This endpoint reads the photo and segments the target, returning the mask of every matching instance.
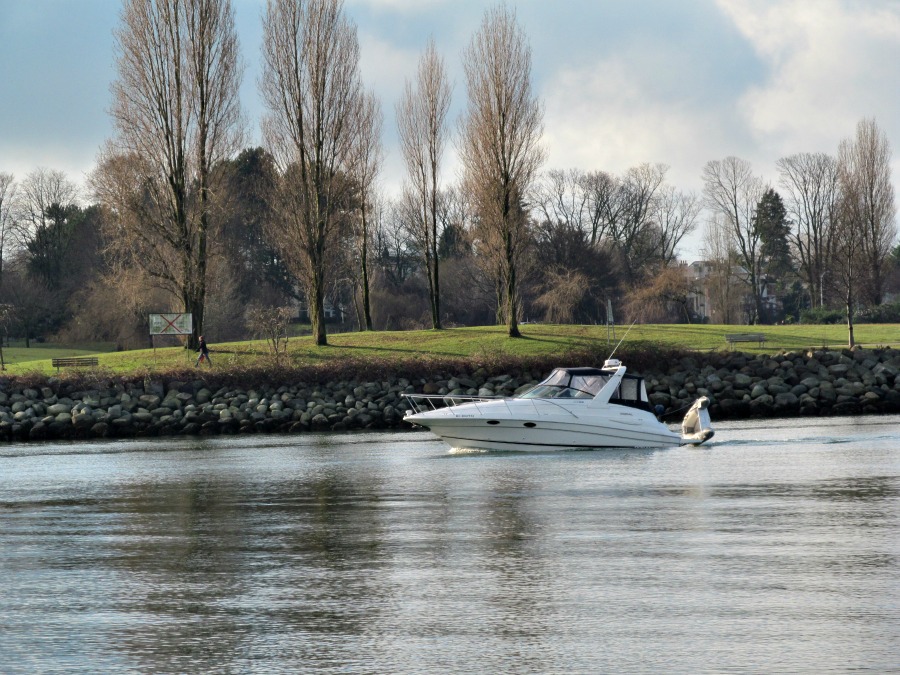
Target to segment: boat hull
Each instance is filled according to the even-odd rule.
[[[612,405],[597,411],[585,403],[584,405],[573,404],[569,407],[532,405],[526,406],[483,404],[468,410],[463,406],[411,415],[406,418],[409,422],[428,428],[453,448],[504,451],[540,451],[572,449],[627,448],[661,448],[682,444],[682,438],[656,419],[650,412]],[[527,414],[516,414],[516,407],[528,408],[520,411]]]

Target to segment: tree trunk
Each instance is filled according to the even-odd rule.
[[[517,305],[515,283],[515,270],[511,270],[507,287],[507,325],[508,337],[513,338],[522,337],[518,328],[517,317]]]
[[[760,282],[759,275],[755,272],[751,272],[750,281],[753,295],[754,309],[755,316],[753,323],[758,325],[764,323],[765,319],[765,312],[762,300],[762,290],[760,287]]]
[[[432,317],[433,329],[438,330],[442,328],[440,316],[439,266],[437,235],[438,237],[437,224],[437,194],[436,173],[433,166],[432,171],[433,180],[431,188],[431,237],[433,273],[432,294]]]
[[[364,321],[364,330],[371,331],[373,327],[371,315],[370,302],[370,293],[368,273],[367,255],[368,241],[368,226],[365,207],[362,208],[362,226],[363,232],[361,252],[362,282],[363,309]]]
[[[209,195],[208,194],[208,172],[201,167],[200,176],[200,198],[201,206],[200,221],[198,227],[198,238],[196,266],[195,297],[193,304],[196,309],[192,309],[193,319],[193,327],[190,348],[195,350],[199,345],[199,336],[203,334],[203,328],[205,308],[206,288],[207,251]],[[201,150],[201,159],[205,162],[205,153]]]
[[[848,331],[848,346],[852,349],[855,345],[853,317],[852,288],[848,282],[846,300],[846,312]]]
[[[431,285],[432,301],[432,319],[433,329],[438,330],[442,329],[440,314],[439,279],[439,266],[435,250],[432,255],[433,273],[433,281]]]
[[[509,338],[521,337],[517,322],[516,279],[516,263],[514,257],[511,232],[507,231],[506,238],[506,259],[507,270],[506,281],[506,298],[507,314],[506,321]]]
[[[324,296],[324,275],[318,270],[315,271],[310,291],[308,301],[308,311],[311,324],[313,338],[315,346],[324,346],[328,345],[325,327]]]

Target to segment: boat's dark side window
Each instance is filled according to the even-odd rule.
[[[623,379],[619,388],[619,397],[626,400],[631,400],[635,401],[640,400],[639,391],[639,380],[633,379]]]
[[[610,403],[632,407],[645,410],[652,411],[649,402],[642,400],[641,394],[642,388],[642,378],[623,378],[614,396],[610,399]]]

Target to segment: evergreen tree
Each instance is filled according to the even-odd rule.
[[[758,203],[754,218],[754,227],[758,233],[761,245],[760,250],[760,276],[764,283],[775,283],[779,296],[783,295],[790,283],[793,270],[790,253],[789,238],[791,231],[791,224],[787,217],[787,212],[781,197],[774,189],[768,188]]]
[[[770,188],[764,194],[757,207],[755,218],[755,224],[761,240],[761,254],[763,272],[775,277],[781,277],[789,273],[792,269],[789,244],[789,237],[791,230],[791,224],[787,217],[787,212],[782,199],[776,191]]]

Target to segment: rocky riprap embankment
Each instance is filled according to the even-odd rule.
[[[492,374],[481,368],[470,374],[445,375],[411,381],[400,376],[373,382],[342,381],[278,386],[234,387],[211,387],[204,381],[98,381],[90,384],[51,377],[40,387],[19,385],[15,380],[0,380],[0,440],[34,440],[198,434],[268,433],[406,427],[402,417],[408,406],[401,393],[510,395],[541,380],[547,373]],[[900,413],[900,351],[889,349],[871,350],[813,351],[754,357],[740,353],[709,353],[682,358],[665,369],[643,370],[652,403],[665,407],[667,422],[680,422],[680,411],[702,394],[711,398],[711,419],[893,413]]]
[[[738,418],[900,413],[900,351],[889,348],[881,349],[823,350],[752,356],[740,353],[721,353],[682,359],[664,375],[646,374],[648,391],[652,402],[666,406],[667,411],[678,410],[700,395],[707,395],[712,401],[710,412],[713,419]]]

